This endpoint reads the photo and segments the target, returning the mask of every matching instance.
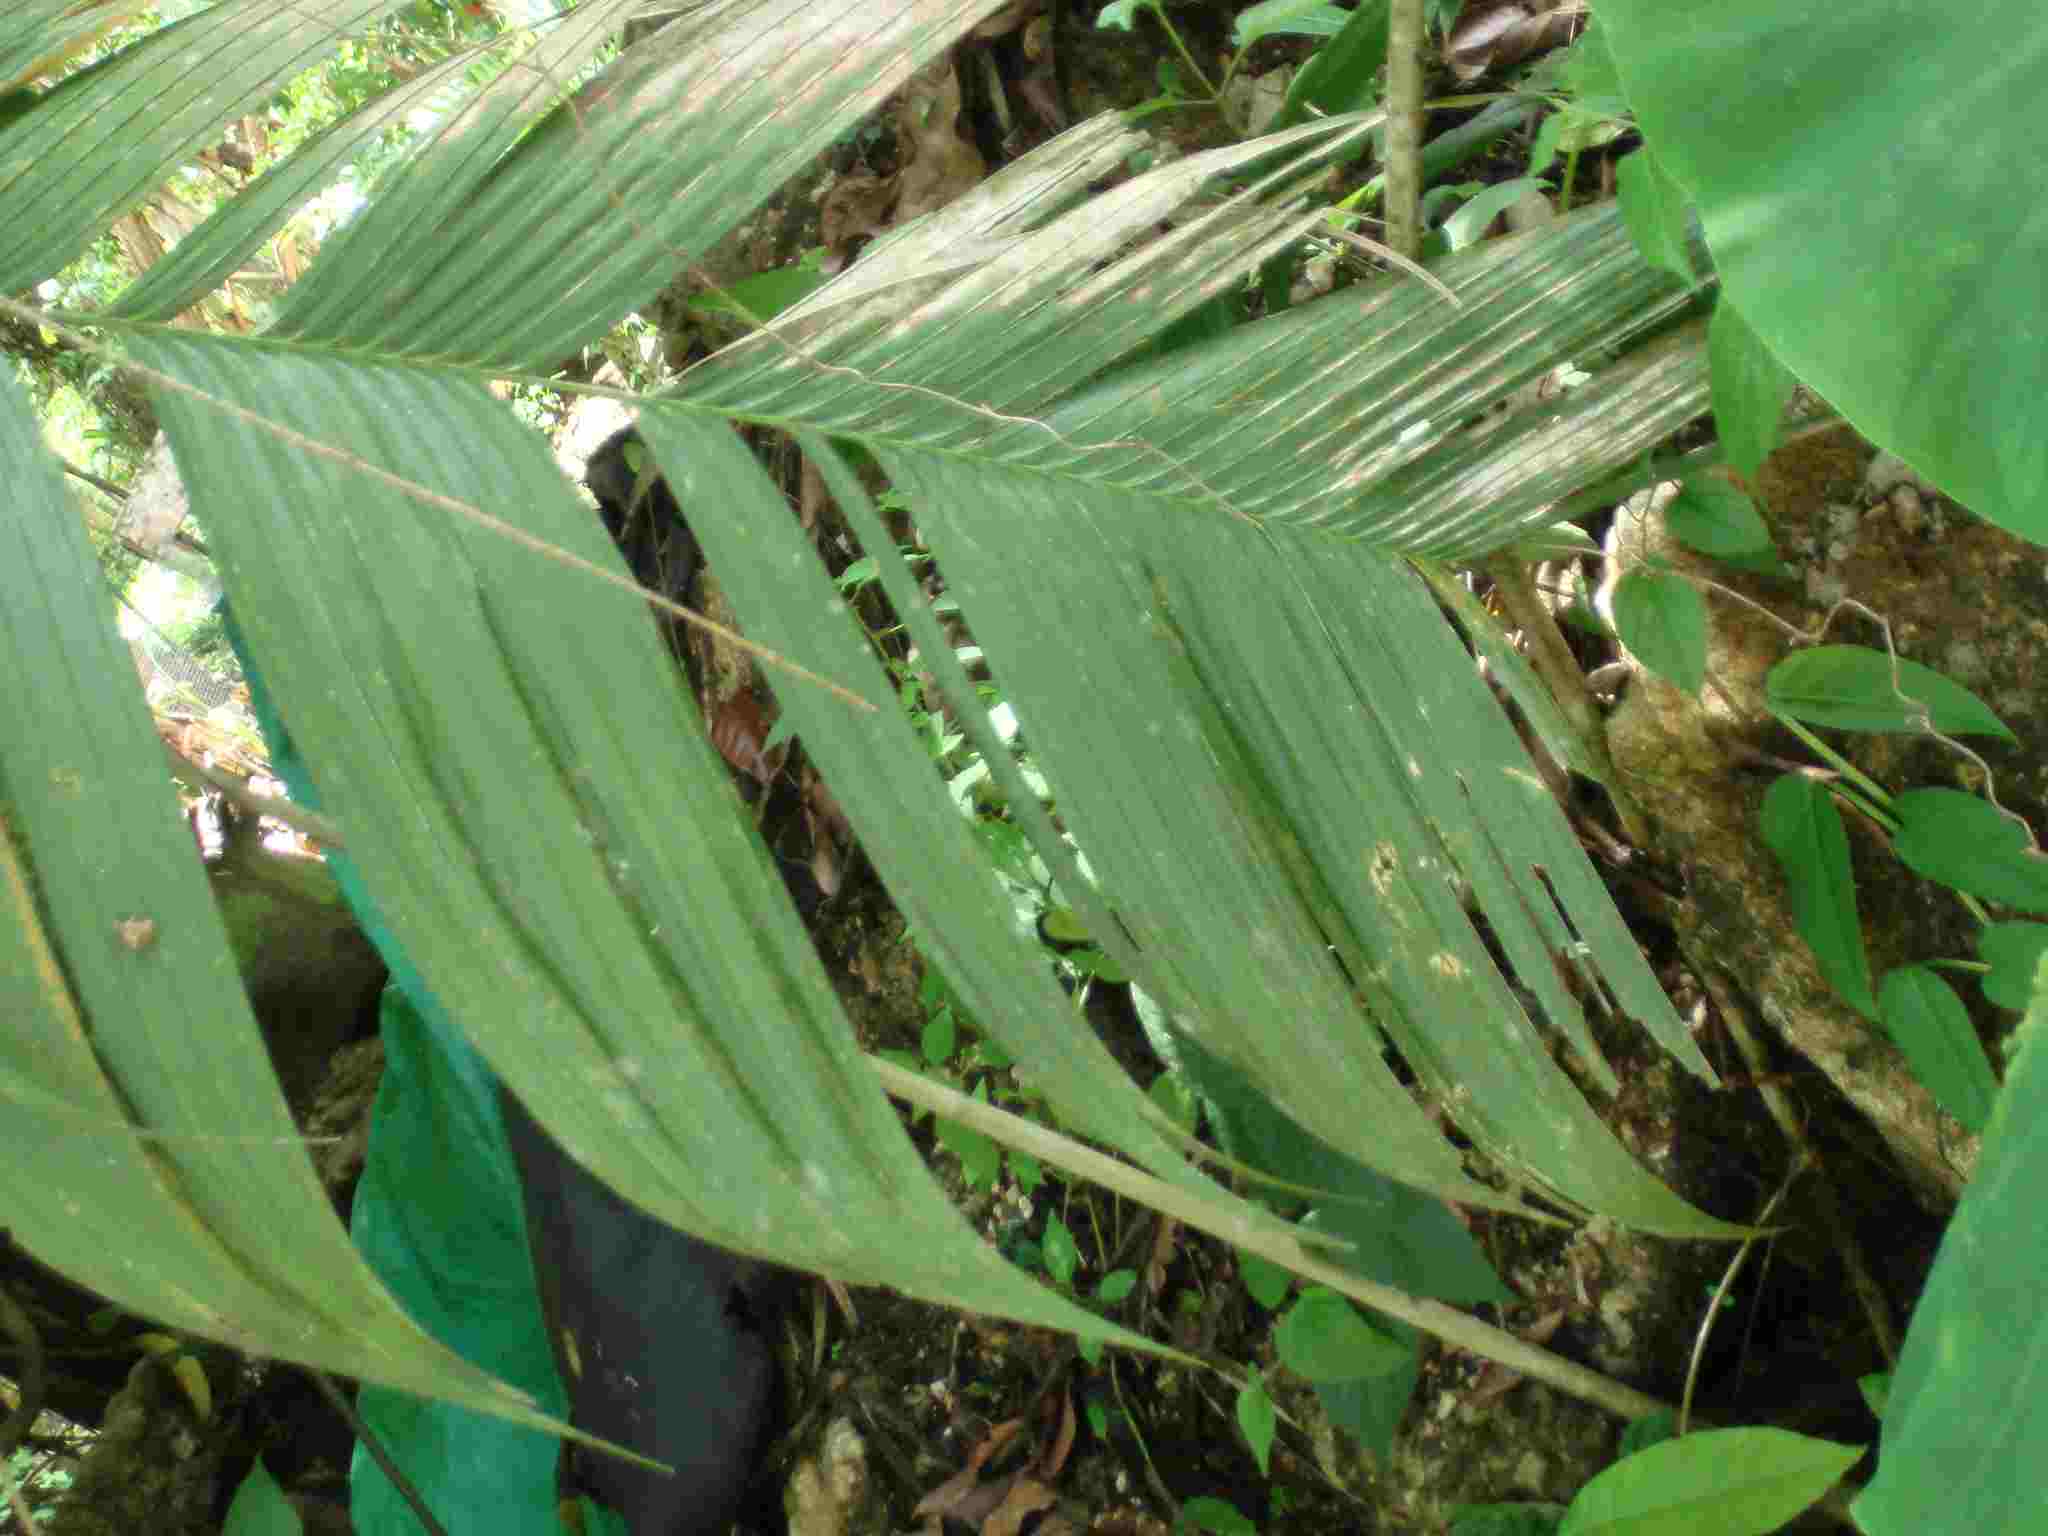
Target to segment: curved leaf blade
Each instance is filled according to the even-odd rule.
[[[1863,1453],[1863,1447],[1845,1446],[1772,1428],[1743,1428],[1697,1432],[1658,1444],[1616,1463],[1592,1479],[1573,1501],[1560,1528],[1560,1536],[1765,1536],[1820,1498]]]
[[[1944,979],[1927,966],[1910,965],[1888,971],[1879,992],[1880,1013],[1887,1032],[1905,1054],[1918,1080],[1931,1091],[1942,1107],[1973,1133],[1985,1128],[1999,1087],[1967,1010]]]
[[[1976,896],[2039,914],[2048,914],[2048,858],[2031,848],[2026,828],[1976,796],[1942,787],[1907,791],[1895,800],[1900,826],[1893,847],[1903,861],[1918,874]]]
[[[1640,568],[1625,575],[1612,596],[1612,617],[1622,644],[1651,672],[1696,697],[1705,679],[1708,622],[1704,602],[1689,582],[1671,572]]]
[[[1935,730],[1953,734],[1984,734],[2016,742],[2014,734],[1980,698],[1968,689],[1923,664],[1867,647],[1843,644],[1814,647],[1794,653],[1773,666],[1766,680],[1765,704],[1774,711],[1815,725],[1870,732],[1907,733],[1924,730],[1919,718],[1923,712]]]
[[[2023,921],[2011,921],[1988,924],[1977,935],[1978,955],[1991,967],[1980,980],[1985,997],[1997,1006],[2024,1013],[2031,999],[2035,973],[2042,955],[2048,952],[2048,925]]]
[[[1907,0],[1729,0],[1706,7],[1675,7],[1662,0],[1602,0],[1599,12],[1628,95],[1656,155],[1698,205],[1724,290],[1776,356],[1873,440],[1894,451],[1986,518],[2033,540],[2048,538],[2048,354],[2030,320],[2039,313],[2048,239],[2038,198],[2014,188],[2012,167],[2034,163],[2033,123],[2010,109],[2014,91],[2030,88],[2048,51],[2048,14],[2033,0],[1990,0],[1964,11]]]
[[[1801,774],[1785,774],[1775,781],[1765,796],[1760,818],[1762,838],[1778,859],[1789,884],[1795,925],[1814,952],[1822,973],[1832,987],[1866,1017],[1875,1019],[1879,1012],[1861,934],[1848,841],[1838,808],[1825,788]]]

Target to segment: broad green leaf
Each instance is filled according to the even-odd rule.
[[[1925,965],[1912,965],[1889,970],[1878,992],[1881,1016],[1888,1034],[1903,1051],[1917,1079],[1933,1093],[1939,1105],[1972,1132],[1980,1132],[1988,1120],[1999,1086],[1967,1010],[1946,981]]]
[[[756,273],[693,299],[689,307],[696,310],[730,314],[750,324],[769,319],[806,297],[829,280],[814,261],[807,261]]]
[[[1261,0],[1238,14],[1232,28],[1232,44],[1241,49],[1271,35],[1336,36],[1350,19],[1350,13],[1324,0]]]
[[[1380,1283],[1414,1294],[1460,1303],[1502,1302],[1508,1295],[1472,1237],[1443,1201],[1414,1191],[1349,1158],[1302,1129],[1226,1063],[1180,1032],[1148,1028],[1155,1050],[1175,1064],[1208,1103],[1219,1145],[1231,1158],[1319,1202],[1302,1225],[1343,1240],[1348,1246],[1332,1254],[1334,1261]],[[1284,1271],[1269,1277],[1250,1265],[1244,1270],[1247,1288],[1262,1305],[1275,1308],[1285,1296],[1289,1279]]]
[[[1379,73],[1385,61],[1387,44],[1388,0],[1360,0],[1337,36],[1319,48],[1291,83],[1286,100],[1271,126],[1282,129],[1307,120],[1313,115],[1337,115],[1369,109],[1377,99]]]
[[[1974,1536],[2030,1536],[2048,1527],[2048,1484],[2038,1471],[2048,1460],[2048,1415],[2042,1411],[2041,1362],[2048,1351],[2048,1231],[2040,1219],[2041,1194],[2048,1167],[2048,993],[2038,977],[2031,1004],[2014,1037],[2016,1044],[1971,1180],[1945,1233],[1886,1395],[1881,1455],[1874,1478],[1851,1508],[1866,1536],[1921,1536],[1928,1532],[1965,1531]]]
[[[1840,1445],[1769,1427],[1701,1431],[1660,1443],[1616,1463],[1595,1477],[1574,1499],[1560,1528],[1560,1536],[1766,1536],[1824,1495],[1862,1454],[1864,1448]]]
[[[1645,260],[1689,286],[1698,280],[1693,267],[1687,217],[1688,203],[1683,192],[1660,165],[1652,152],[1644,147],[1622,159],[1617,169],[1617,198],[1632,239]]]
[[[1379,1316],[1374,1320],[1402,1345],[1403,1361],[1393,1369],[1353,1379],[1314,1381],[1317,1399],[1331,1423],[1352,1436],[1360,1446],[1386,1465],[1392,1455],[1394,1437],[1414,1395],[1421,1368],[1421,1336],[1415,1329],[1394,1319]]]
[[[1922,664],[1861,645],[1824,645],[1798,651],[1773,666],[1766,680],[1766,707],[1810,724],[1873,732],[1911,733],[1923,729],[1918,720],[1924,713],[1936,730],[1946,733],[1994,735],[2011,742],[2017,739],[1982,700],[1966,688]]]
[[[0,382],[0,459],[13,475],[0,517],[0,646],[14,663],[0,672],[0,705],[36,728],[0,734],[0,889],[8,894],[0,946],[0,1128],[12,1169],[7,1223],[22,1248],[132,1313],[257,1354],[283,1358],[559,1431],[531,1400],[438,1345],[405,1315],[348,1243],[285,1103],[168,778],[129,652],[115,630],[85,530],[12,376]]]
[[[1238,1392],[1235,1411],[1238,1423],[1250,1446],[1261,1476],[1268,1475],[1271,1449],[1277,1427],[1277,1409],[1258,1371],[1254,1368]]]
[[[1749,326],[1733,302],[1724,299],[1717,305],[1709,326],[1709,359],[1716,429],[1733,468],[1746,479],[1752,479],[1776,444],[1779,423],[1796,381]]]
[[[1771,541],[1768,529],[1748,494],[1719,476],[1705,475],[1688,480],[1667,506],[1663,515],[1670,532],[1684,544],[1705,554],[1722,557],[1735,557],[1771,551]]]
[[[1763,840],[1776,856],[1788,882],[1795,925],[1814,953],[1822,973],[1836,992],[1868,1018],[1877,1019],[1878,1008],[1860,927],[1847,834],[1832,797],[1824,787],[1800,773],[1781,775],[1766,793],[1759,820]]]
[[[1901,828],[1894,838],[1894,850],[1913,872],[1970,894],[2030,912],[2048,913],[2048,859],[2032,847],[2026,827],[1977,796],[1943,787],[1906,791],[1895,800]]]
[[[1978,955],[1991,967],[1981,978],[1981,986],[1987,1000],[2000,1007],[2024,1013],[2031,999],[2035,974],[2042,954],[2048,953],[2048,925],[2018,920],[1986,924],[1977,934]]]
[[[1688,693],[1697,695],[1705,678],[1708,621],[1704,603],[1692,585],[1674,573],[1641,567],[1625,574],[1612,597],[1613,622],[1622,644],[1650,671]]]
[[[289,1501],[275,1479],[258,1456],[237,1490],[222,1527],[222,1536],[301,1536],[303,1526],[299,1513]]]
[[[1666,0],[1600,0],[1599,13],[1630,101],[1653,151],[1698,207],[1724,292],[1779,360],[1872,440],[1900,456],[1980,515],[2027,538],[2048,539],[2048,356],[2036,327],[2048,241],[2033,183],[2014,169],[2035,163],[2034,124],[2011,103],[2034,80],[2048,43],[2048,12],[2034,0],[1990,0],[1963,9],[1908,0],[1728,0],[1706,6],[1674,6]]]
[[[1366,1319],[1348,1299],[1328,1287],[1314,1286],[1304,1289],[1276,1325],[1275,1340],[1279,1357],[1287,1366],[1311,1381],[1340,1381],[1398,1371],[1407,1361],[1410,1352],[1404,1342]]]

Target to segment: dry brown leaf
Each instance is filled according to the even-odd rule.
[[[979,1527],[983,1536],[1020,1536],[1024,1523],[1029,1516],[1052,1507],[1057,1500],[1053,1490],[1042,1483],[1027,1477],[1020,1477],[1011,1484],[999,1506],[991,1511]]]
[[[950,55],[940,57],[912,76],[898,105],[896,119],[900,144],[913,153],[902,171],[894,222],[900,224],[942,207],[983,179],[987,169],[978,150],[958,132],[962,100],[958,76]]]
[[[821,236],[828,249],[838,251],[855,238],[876,233],[887,227],[889,211],[897,199],[899,177],[884,178],[865,172],[842,174],[819,203]]]
[[[1478,6],[1462,14],[1444,40],[1443,59],[1461,81],[1469,81],[1494,70],[1508,67],[1536,52],[1569,43],[1583,19],[1583,7],[1558,0],[1501,0],[1494,4]]]

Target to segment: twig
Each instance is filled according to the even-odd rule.
[[[448,1536],[446,1531],[431,1512],[417,1488],[391,1458],[381,1442],[362,1420],[356,1409],[326,1372],[308,1367],[308,1373],[321,1393],[343,1418],[356,1438],[407,1503],[429,1536]]]
[[[1707,1342],[1724,1300],[1758,1240],[1754,1235],[1743,1241],[1709,1301],[1707,1313],[1697,1333],[1689,1362],[1675,1427],[1676,1435],[1683,1436],[1687,1431],[1698,1374]],[[1796,1158],[1785,1180],[1757,1218],[1756,1225],[1760,1228],[1766,1225],[1807,1166],[1807,1160],[1803,1154]]]
[[[276,821],[328,848],[342,849],[346,846],[336,823],[322,814],[280,798],[262,796],[251,789],[249,780],[202,763],[166,742],[164,747],[172,760],[172,771],[179,776],[190,774],[217,790],[239,809],[249,814]]]

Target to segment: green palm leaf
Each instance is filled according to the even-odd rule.
[[[1519,1195],[1475,1182],[1386,1060],[1391,1045],[1522,1187],[1659,1232],[1721,1233],[1630,1161],[1559,1066],[1473,927],[1469,899],[1549,1021],[1606,1083],[1576,995],[1609,996],[1697,1072],[1702,1063],[1408,557],[1493,549],[1702,409],[1705,363],[1677,285],[1644,267],[1606,213],[1465,253],[1436,269],[1456,300],[1408,277],[1371,284],[1162,358],[1143,353],[1163,325],[1236,284],[1317,218],[1289,189],[1364,124],[1337,120],[1170,164],[1092,198],[1083,191],[1132,152],[1131,124],[1090,122],[878,248],[778,324],[687,376],[642,422],[752,636],[804,667],[775,684],[896,899],[977,1015],[1019,1056],[1065,1122],[1193,1193],[1243,1242],[1264,1218],[1206,1183],[1046,979],[776,490],[729,433],[738,418],[804,433],[943,685],[1088,925],[1200,1041],[1326,1141],[1392,1176],[1457,1199],[1520,1209]],[[622,566],[537,439],[479,387],[489,374],[545,370],[657,288],[907,74],[997,4],[712,3],[584,79],[622,4],[579,7],[425,144],[323,255],[260,341],[199,337],[158,327],[334,164],[338,137],[219,215],[173,274],[141,285],[109,328],[156,374],[160,411],[249,643],[378,903],[448,1010],[572,1153],[661,1217],[733,1247],[979,1309],[1109,1333],[998,1262],[938,1196],[858,1057],[828,984],[634,600],[597,578]],[[72,111],[86,90],[151,90],[164,34],[18,110],[0,143],[65,144],[20,173],[10,267],[26,280],[64,260],[122,201],[41,217],[97,148],[144,189],[190,149],[186,119],[146,132]],[[827,433],[864,443],[907,496],[1050,781],[1087,873],[1001,749]],[[42,914],[67,966],[106,965],[104,912]],[[66,823],[24,796],[34,869],[59,856]],[[231,1106],[198,1090],[182,1124],[228,1124]],[[1591,377],[1550,400],[1525,393],[1569,362]],[[305,1355],[275,1316],[251,1327],[269,1353]],[[251,45],[232,64],[267,91],[272,56]],[[70,686],[133,700],[96,661]],[[245,89],[223,61],[220,113]]]

